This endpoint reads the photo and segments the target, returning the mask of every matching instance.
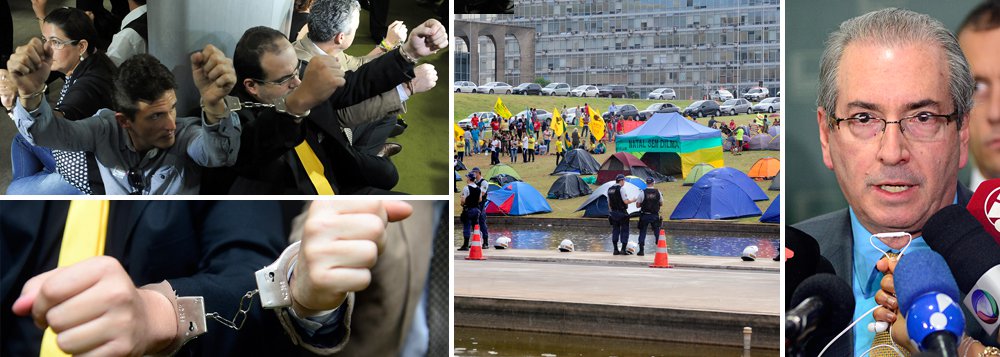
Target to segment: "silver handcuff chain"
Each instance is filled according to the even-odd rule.
[[[247,314],[253,305],[253,297],[258,294],[259,289],[255,289],[247,292],[241,299],[239,309],[231,320],[228,320],[223,317],[217,312],[206,313],[206,317],[211,318],[224,325],[225,326],[238,331],[242,328],[247,318]]]

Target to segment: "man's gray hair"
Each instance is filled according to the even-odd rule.
[[[821,60],[817,105],[826,109],[830,113],[828,123],[832,128],[835,124],[833,114],[836,108],[838,92],[836,83],[842,56],[845,49],[849,44],[857,42],[867,42],[891,46],[918,43],[935,44],[941,46],[945,53],[949,71],[949,88],[956,114],[957,128],[961,128],[963,116],[971,110],[973,103],[974,82],[970,69],[956,38],[941,22],[926,15],[903,9],[889,8],[872,12],[844,21],[838,30],[829,35]]]
[[[308,18],[308,38],[314,42],[319,43],[330,41],[332,38],[341,33],[347,33],[351,24],[353,14],[360,11],[360,6],[357,0],[316,0],[312,6]]]

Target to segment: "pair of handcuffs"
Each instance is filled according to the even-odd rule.
[[[246,319],[246,314],[252,306],[254,295],[259,295],[262,307],[266,309],[275,309],[292,307],[292,301],[288,278],[294,262],[298,255],[300,242],[295,242],[287,247],[275,262],[255,272],[255,277],[257,288],[248,292],[242,297],[238,311],[232,319],[225,319],[218,312],[205,313],[204,299],[200,296],[176,298],[179,323],[183,331],[180,337],[182,345],[208,331],[207,319],[211,318],[224,325],[237,331],[241,329]]]
[[[288,111],[286,101],[287,94],[281,97],[280,97],[272,104],[252,102],[247,101],[247,102],[240,101],[240,99],[234,96],[226,96],[222,99],[225,106],[226,115],[246,108],[274,108],[276,112],[289,115],[298,120],[308,116],[312,110],[306,110],[306,112],[300,115],[298,114],[294,114]],[[203,109],[205,104],[202,101],[201,105]],[[205,113],[204,108],[201,112]]]

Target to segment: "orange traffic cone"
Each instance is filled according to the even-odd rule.
[[[478,225],[475,224],[469,254],[470,255],[464,259],[469,260],[485,260],[482,253],[482,248],[481,233]]]
[[[665,239],[665,231],[661,229],[660,233],[660,237],[657,242],[657,248],[653,263],[648,267],[655,268],[673,268],[668,262],[668,256],[666,244]]]

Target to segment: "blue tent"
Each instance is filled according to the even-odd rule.
[[[486,208],[486,214],[503,215],[526,215],[536,213],[542,213],[551,212],[552,210],[542,194],[530,185],[519,181],[510,183],[495,191],[490,191]]]
[[[768,207],[763,214],[759,221],[766,223],[780,223],[780,193]]]
[[[631,183],[636,186],[641,190],[647,189],[647,185],[643,179],[643,178],[638,177],[629,175],[630,176],[626,176],[626,180],[624,181]]]
[[[745,173],[734,168],[728,167],[722,167],[710,171],[702,176],[695,184],[696,186],[701,181],[710,178],[716,178],[728,181],[736,185],[741,189],[754,201],[768,200],[769,198],[764,191],[760,188],[758,184]]]
[[[760,215],[763,214],[751,198],[735,184],[720,178],[703,177],[687,192],[677,205],[670,217],[671,220],[686,219],[726,219]]]
[[[585,210],[584,217],[608,217],[609,213],[609,206],[607,196],[608,189],[615,184],[615,181],[609,181],[596,188],[586,201],[578,207],[575,211]],[[638,187],[627,181],[623,183],[623,190],[628,197],[636,197],[643,193]],[[631,215],[638,215],[640,211],[637,203],[632,203],[627,206],[627,212]]]

